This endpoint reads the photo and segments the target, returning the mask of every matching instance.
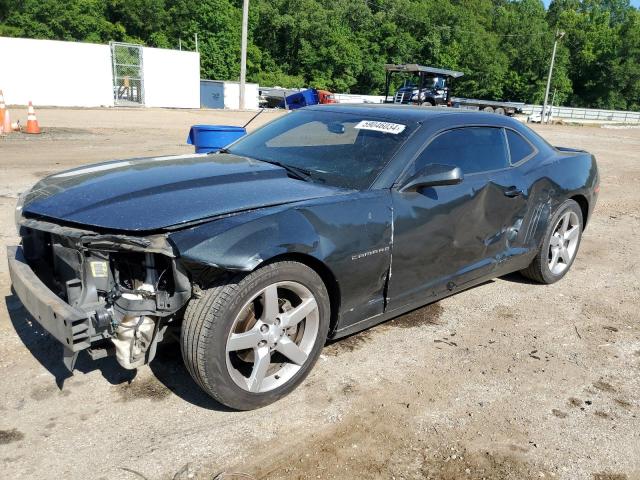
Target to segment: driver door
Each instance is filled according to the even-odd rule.
[[[409,176],[431,163],[459,166],[464,174],[463,181],[456,185],[429,187],[410,192],[392,191],[394,222],[391,275],[388,291],[387,305],[390,310],[421,301],[425,304],[431,297],[439,297],[491,272],[506,247],[509,226],[518,206],[510,195],[513,185],[503,129],[490,127],[465,127],[446,131],[435,137],[416,159]]]

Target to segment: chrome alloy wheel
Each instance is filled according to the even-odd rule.
[[[577,214],[572,211],[566,211],[558,220],[555,226],[549,243],[548,260],[548,265],[549,269],[553,275],[560,275],[568,268],[576,253],[579,241],[580,233],[580,223]]]
[[[310,290],[299,282],[286,281],[271,284],[256,294],[242,307],[231,328],[226,344],[226,362],[228,372],[235,383],[244,390],[255,393],[267,392],[285,384],[298,372],[311,353],[317,338],[320,322],[318,304]]]

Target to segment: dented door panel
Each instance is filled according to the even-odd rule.
[[[425,298],[441,296],[442,292],[454,290],[477,278],[490,274],[505,254],[519,227],[526,208],[526,200],[506,196],[505,192],[513,186],[509,171],[468,175],[460,185],[428,188],[418,192],[407,193],[393,192],[394,216],[394,240],[391,279],[389,289],[389,307],[394,308]]]

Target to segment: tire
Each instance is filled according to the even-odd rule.
[[[485,106],[482,110],[483,112],[490,113],[494,113],[494,111],[493,107],[489,106]]]
[[[181,334],[181,349],[185,364],[191,375],[204,391],[220,403],[237,410],[251,410],[274,402],[291,392],[304,380],[317,360],[327,338],[330,320],[330,302],[327,290],[322,280],[315,271],[298,262],[284,261],[266,265],[251,273],[225,279],[189,302],[184,315]]]
[[[583,228],[582,212],[578,204],[572,200],[565,200],[558,208],[552,217],[546,231],[540,248],[537,255],[529,266],[520,272],[526,277],[543,284],[552,284],[563,278],[570,269],[577,255],[581,239]],[[575,226],[576,230],[572,230]]]
[[[505,109],[501,107],[499,107],[495,109],[494,113],[498,114],[499,115],[505,115]]]

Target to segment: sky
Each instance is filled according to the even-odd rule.
[[[640,0],[631,0],[630,4],[636,7],[640,7]],[[543,0],[544,4],[548,7],[550,0]]]

